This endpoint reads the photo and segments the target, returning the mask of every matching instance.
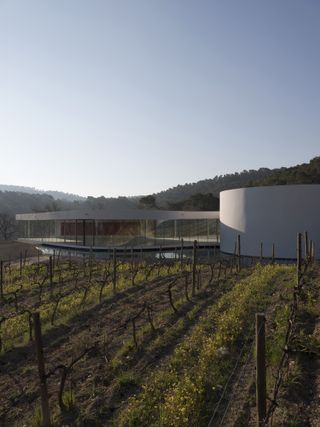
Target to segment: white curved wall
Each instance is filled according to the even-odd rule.
[[[298,232],[308,231],[309,238],[315,242],[316,258],[320,257],[320,185],[286,185],[282,186],[254,187],[224,191],[220,193],[220,212],[221,240],[220,247],[222,252],[233,253],[238,233],[241,237],[241,255],[260,256],[260,242],[263,242],[263,248],[264,256],[271,256],[273,242],[275,246],[275,256],[281,258],[296,258],[296,236]]]

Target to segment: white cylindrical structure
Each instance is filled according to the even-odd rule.
[[[263,255],[269,258],[272,254],[272,245],[275,244],[275,258],[296,259],[296,237],[298,232],[303,233],[307,230],[309,238],[315,242],[315,254],[318,259],[320,255],[320,185],[312,184],[308,185],[289,185],[243,188],[220,192],[220,229],[221,238],[220,247],[222,252],[233,254],[238,234],[240,235],[241,243],[241,255],[250,256],[260,256],[260,246],[263,242]]]

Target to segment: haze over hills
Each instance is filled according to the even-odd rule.
[[[293,167],[276,169],[262,168],[255,170],[246,170],[195,182],[177,186],[161,192],[145,197],[120,197],[116,198],[96,197],[83,197],[58,191],[44,191],[29,187],[9,185],[0,185],[0,213],[6,213],[13,216],[17,213],[77,209],[96,209],[117,207],[125,209],[142,208],[152,208],[186,210],[219,210],[219,192],[228,189],[250,186],[307,183],[320,183],[320,157],[316,157],[306,164],[301,164]]]
[[[40,190],[33,187],[21,186],[0,184],[0,191],[4,192],[5,191],[9,191],[22,193],[35,194],[45,194],[51,196],[55,199],[58,199],[72,201],[84,201],[86,198],[82,196],[74,194],[62,192],[63,191],[52,191]]]

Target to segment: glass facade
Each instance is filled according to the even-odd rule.
[[[209,219],[167,220],[163,221],[151,220],[87,220],[18,220],[19,234],[20,239],[28,240],[39,243],[53,243],[70,244],[80,246],[111,247],[122,246],[148,246],[175,245],[182,239],[186,242],[190,242],[194,240],[205,243],[206,242],[210,243],[219,240],[219,220],[215,219]]]

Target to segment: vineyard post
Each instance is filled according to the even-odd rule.
[[[0,293],[1,299],[4,299],[3,286],[4,279],[4,275],[3,260],[1,260],[0,263]]]
[[[301,277],[301,258],[302,252],[301,237],[302,237],[301,233],[297,233],[297,248],[296,246],[297,262],[296,266],[297,272],[297,285],[299,285]]]
[[[181,240],[181,244],[180,255],[181,271],[183,268],[183,259],[184,245],[184,241],[182,237]]]
[[[193,251],[192,276],[192,296],[196,295],[195,294],[196,286],[196,278],[197,260],[197,240],[194,240],[193,247]]]
[[[117,276],[117,263],[116,248],[113,248],[113,293],[116,294],[116,290]]]
[[[263,257],[263,242],[260,242],[260,263],[262,263]]]
[[[257,427],[261,427],[265,425],[266,409],[266,372],[265,349],[265,317],[264,313],[256,313],[256,396],[257,418]]]
[[[312,259],[313,263],[315,260],[316,254],[315,250],[316,251],[315,247],[315,243],[313,240],[312,253]]]
[[[19,274],[21,278],[22,275],[22,268],[23,258],[22,251],[20,251],[20,257],[19,270]]]
[[[241,269],[241,241],[240,234],[238,234],[237,239],[237,251],[238,267],[237,265],[238,273]]]
[[[25,250],[23,262],[23,267],[25,267],[27,260],[27,252],[29,251]]]
[[[190,273],[186,272],[185,275],[185,296],[187,301],[190,301],[188,293],[188,274]]]
[[[50,427],[51,423],[50,422],[50,414],[48,394],[45,369],[42,338],[41,328],[41,324],[39,312],[33,313],[33,318],[35,337],[36,350],[37,354],[38,370],[40,382],[41,406],[42,411],[43,423],[44,427]]]
[[[309,252],[309,244],[308,233],[306,230],[304,233],[305,252],[305,262],[307,262],[310,255]]]
[[[314,262],[315,258],[315,243],[312,239],[311,243],[311,247],[310,252],[311,262]]]
[[[153,322],[152,317],[152,307],[148,305],[147,308],[147,312],[148,320],[151,326],[151,328],[154,332],[156,329]]]
[[[136,326],[135,319],[134,316],[131,320],[132,324],[133,340],[135,348],[136,350],[138,347],[136,332]]]
[[[218,276],[218,280],[220,277],[221,273],[221,269],[222,265],[220,264],[222,264],[220,259],[219,263]]]
[[[92,276],[92,271],[93,257],[92,246],[90,247],[89,262],[89,279],[91,282]]]
[[[309,253],[312,258],[312,249],[314,242],[313,244],[313,240],[309,240]]]
[[[272,264],[274,264],[275,258],[275,245],[273,242],[272,247]]]
[[[130,249],[131,257],[131,268],[133,268],[133,248],[131,245],[131,251]]]
[[[51,255],[50,254],[49,261],[49,269],[50,285],[50,291],[52,295],[53,287],[53,259]]]

